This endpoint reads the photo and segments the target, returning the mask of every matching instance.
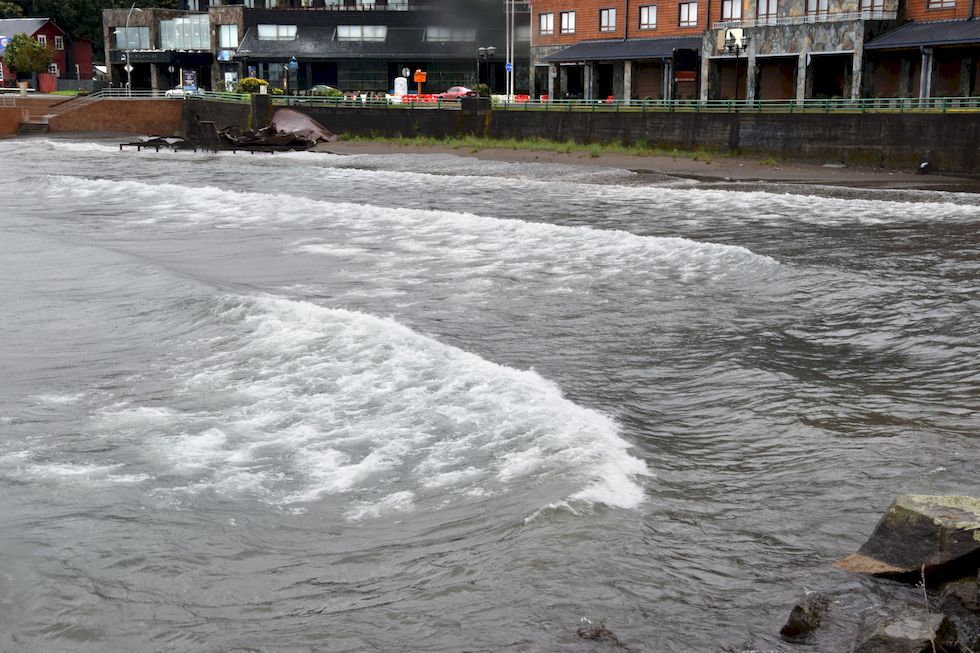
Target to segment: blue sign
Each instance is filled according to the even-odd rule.
[[[217,51],[216,58],[219,62],[227,62],[231,61],[235,53],[235,50],[222,49]]]
[[[510,61],[505,64],[505,68],[507,72],[509,72],[513,71],[513,65]]]
[[[3,54],[11,39],[10,37],[4,35],[0,35],[0,55],[4,55]]]
[[[289,63],[289,69],[292,71],[296,71],[298,68],[298,63],[295,57],[292,57]]]
[[[182,89],[187,92],[194,92],[198,91],[197,76],[197,71],[184,69],[182,72]]]

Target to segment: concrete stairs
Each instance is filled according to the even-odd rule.
[[[49,128],[46,118],[40,119],[36,119],[32,118],[25,122],[20,123],[18,130],[18,135],[33,135],[48,134]]]

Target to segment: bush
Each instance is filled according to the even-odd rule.
[[[282,88],[278,87],[272,87],[270,91],[268,92],[272,95],[284,95],[284,91]]]
[[[268,86],[269,82],[265,80],[257,78],[248,77],[240,80],[236,88],[236,93],[258,93],[261,86]]]
[[[472,90],[476,91],[479,97],[490,97],[490,87],[486,84],[481,83],[474,86]]]

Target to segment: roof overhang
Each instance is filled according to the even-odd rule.
[[[864,45],[865,50],[906,49],[924,47],[980,44],[980,20],[961,19],[953,20],[909,23],[875,38]]]
[[[677,50],[690,50],[699,51],[701,47],[702,37],[690,37],[589,41],[578,43],[559,51],[543,57],[542,61],[550,63],[562,63],[584,61],[615,61],[661,59],[671,58]]]

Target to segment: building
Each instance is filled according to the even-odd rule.
[[[762,100],[824,98],[862,98],[864,46],[871,38],[898,25],[898,0],[723,0],[702,45],[702,99],[735,99]]]
[[[301,93],[316,85],[327,85],[347,91],[391,91],[394,78],[421,68],[427,73],[425,91],[438,92],[454,85],[472,85],[482,81],[501,93],[504,89],[506,37],[503,0],[188,0],[185,10],[107,10],[103,12],[106,55],[114,83],[123,84],[130,79],[134,88],[164,89],[178,84],[182,72],[194,71],[200,87],[217,90],[233,88],[242,77],[260,77],[289,93]],[[529,83],[528,30],[515,30],[519,55],[513,63],[517,89],[526,89]],[[479,48],[496,47],[496,53],[481,57]],[[527,26],[527,13],[519,18],[519,26]]]
[[[536,0],[533,5],[531,58],[534,68],[534,92],[554,98],[604,99],[611,96],[622,99],[692,99],[697,97],[700,47],[706,26],[706,8],[696,0]]]
[[[980,22],[977,15],[977,0],[910,0],[906,15],[910,22],[869,41],[865,46],[865,97],[918,98],[980,96]]]
[[[78,80],[91,80],[93,75],[92,51],[91,42],[86,39],[74,39],[65,31],[48,18],[19,18],[17,19],[0,19],[0,86],[9,87],[16,86],[15,75],[2,62],[2,55],[5,49],[6,40],[18,34],[27,34],[52,50],[52,61],[47,72],[59,78]]]

